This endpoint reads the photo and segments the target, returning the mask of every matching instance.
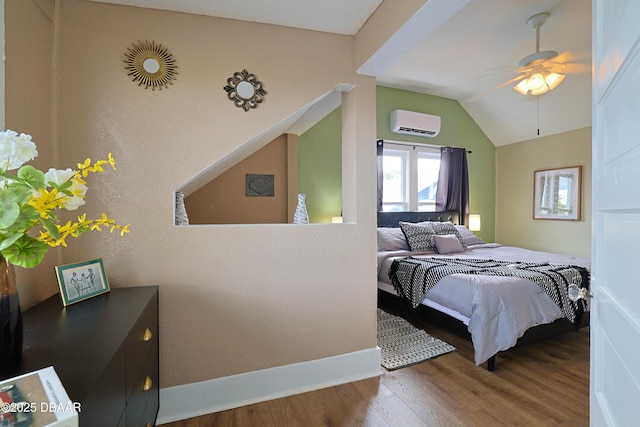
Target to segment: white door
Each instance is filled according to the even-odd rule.
[[[640,425],[640,174],[640,24],[640,0],[593,0],[593,50],[594,72],[593,95],[593,217],[592,284],[590,418],[591,426],[611,426],[619,427]]]

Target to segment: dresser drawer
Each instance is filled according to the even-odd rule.
[[[149,399],[142,421],[141,426],[147,427],[151,426],[155,426],[155,423],[157,418],[159,407],[159,399]]]
[[[91,384],[89,392],[81,402],[81,411],[79,414],[79,422],[80,426],[118,426],[120,420],[124,415],[124,410],[126,405],[124,368],[125,364],[124,345],[115,355],[109,364],[99,377],[95,383]],[[79,359],[77,363],[83,363]]]
[[[126,368],[127,386],[126,393],[128,397],[134,392],[134,388],[138,379],[139,373],[148,369],[145,365],[149,354],[155,354],[156,359],[159,351],[158,340],[158,304],[157,295],[149,303],[132,329],[126,340]]]
[[[133,390],[127,403],[126,415],[127,417],[127,427],[145,427],[147,423],[154,425],[159,403],[159,395],[158,360],[157,353],[150,352],[144,362],[141,369],[133,382]]]

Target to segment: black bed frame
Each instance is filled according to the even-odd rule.
[[[400,221],[417,223],[418,222],[429,221],[444,222],[449,221],[455,224],[459,224],[459,217],[457,211],[446,211],[442,212],[377,212],[377,227],[385,227],[398,228]]]
[[[415,324],[433,323],[443,327],[471,341],[471,336],[463,322],[433,308],[421,305],[414,309],[408,300],[378,289],[378,307],[390,311]],[[570,331],[589,326],[590,314],[588,311],[583,314],[581,323],[577,326],[564,317],[549,324],[538,325],[527,330],[523,336],[516,342],[516,347],[553,337]],[[399,227],[399,221],[411,222],[434,221],[450,221],[458,225],[458,212],[378,212],[378,227]],[[492,372],[495,370],[496,354],[487,360],[487,369]]]

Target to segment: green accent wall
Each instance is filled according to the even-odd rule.
[[[377,86],[377,134],[380,139],[430,145],[463,147],[473,152],[467,155],[470,186],[470,214],[481,214],[481,231],[475,233],[486,242],[493,242],[495,237],[496,176],[495,155],[495,147],[469,115],[457,101],[449,99],[403,90]],[[397,109],[426,113],[442,117],[440,134],[432,138],[421,137],[392,133],[390,129],[390,113]],[[372,149],[376,148],[372,140]]]
[[[330,223],[333,216],[340,216],[342,211],[342,131],[341,108],[338,107],[306,132],[298,137],[298,193],[306,194],[305,199],[310,222],[315,223]]]
[[[496,178],[495,147],[473,120],[457,101],[409,91],[377,86],[377,138],[381,139],[431,145],[464,147],[472,152],[468,157],[470,188],[470,213],[482,215],[482,230],[476,234],[487,242],[495,241]],[[298,192],[306,194],[306,201],[310,222],[331,222],[331,217],[341,215],[341,110],[339,107],[298,138]],[[401,109],[441,116],[441,131],[435,138],[417,137],[390,132],[390,112],[396,109]],[[375,141],[371,141],[371,149],[375,151]]]

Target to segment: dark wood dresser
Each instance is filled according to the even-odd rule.
[[[79,416],[80,427],[94,427],[155,426],[159,404],[158,286],[113,289],[108,293],[64,307],[58,294],[24,311],[24,342],[22,358],[15,367],[0,372],[0,378],[4,379],[50,366],[54,367],[71,400],[82,404]]]

